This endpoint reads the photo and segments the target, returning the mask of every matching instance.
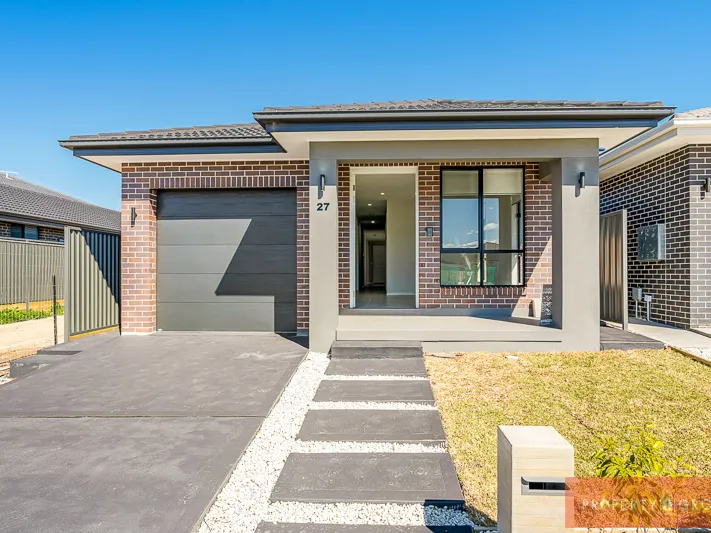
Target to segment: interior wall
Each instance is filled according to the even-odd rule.
[[[414,196],[408,197],[389,197],[387,203],[386,234],[387,246],[386,251],[387,263],[386,286],[387,294],[415,294],[416,280],[415,229],[415,201]],[[414,191],[414,175],[412,185]]]
[[[369,267],[370,256],[369,258],[370,248],[369,243],[374,242],[379,242],[386,243],[386,234],[384,230],[371,230],[363,232],[364,243],[362,248],[364,256],[362,278],[364,281],[364,285],[369,285],[372,281]]]

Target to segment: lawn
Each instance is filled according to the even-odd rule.
[[[496,440],[498,425],[551,425],[575,447],[575,475],[580,476],[593,475],[591,456],[599,447],[596,437],[603,434],[624,438],[630,426],[642,426],[649,421],[656,425],[656,433],[665,444],[664,451],[670,457],[682,455],[704,475],[711,475],[711,367],[671,351],[659,350],[521,354],[496,354],[472,353],[460,355],[453,359],[426,356],[426,363],[453,457],[469,509],[485,526],[494,523],[496,515]]]

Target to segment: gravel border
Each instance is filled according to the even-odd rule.
[[[442,507],[427,506],[420,504],[383,504],[361,503],[342,503],[326,504],[295,502],[275,502],[269,505],[264,521],[271,522],[341,524],[356,524],[418,526],[456,525],[475,526],[464,511]]]
[[[310,353],[300,365],[275,406],[266,418],[256,435],[242,456],[227,482],[206,514],[198,530],[199,533],[252,533],[262,519],[269,505],[269,498],[294,443],[318,386],[330,361],[326,354]]]
[[[326,401],[322,402],[311,402],[311,410],[333,410],[337,409],[386,410],[437,410],[436,405],[430,404],[411,403],[399,402],[343,402]]]
[[[399,443],[395,442],[365,442],[343,441],[306,441],[296,440],[293,450],[296,453],[448,453],[444,444]]]
[[[334,381],[421,381],[428,380],[428,378],[424,376],[391,375],[379,375],[375,376],[361,375],[325,375],[323,380],[325,381],[329,380]]]

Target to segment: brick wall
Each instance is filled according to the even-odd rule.
[[[706,179],[711,177],[711,145],[694,145],[688,147],[688,152],[690,215],[690,319],[691,327],[711,327],[711,193],[704,192],[703,185]]]
[[[39,240],[46,241],[58,242],[63,241],[64,237],[64,228],[44,227],[40,226],[38,229]]]
[[[652,320],[686,328],[711,324],[711,287],[711,269],[707,266],[711,253],[711,198],[701,190],[704,176],[711,176],[711,146],[690,145],[673,151],[602,182],[600,189],[600,201],[601,215],[626,208],[628,213],[628,288],[642,288],[644,294],[652,294],[651,316]],[[666,261],[642,262],[637,260],[637,228],[658,223],[666,224]],[[635,311],[630,291],[629,307],[630,317]]]
[[[156,217],[157,191],[164,189],[274,188],[297,188],[297,328],[308,329],[308,262],[309,258],[308,195],[309,168],[308,161],[273,161],[235,162],[209,162],[189,163],[181,162],[124,164],[122,171],[122,332],[145,333],[156,330]],[[131,207],[136,208],[137,218],[133,228],[130,223]]]
[[[350,306],[350,240],[349,199],[350,166],[418,166],[419,216],[419,278],[420,308],[495,308],[529,310],[532,300],[540,297],[543,285],[551,283],[552,275],[551,236],[552,228],[551,183],[538,181],[539,168],[537,163],[462,161],[416,162],[411,161],[394,163],[341,163],[338,168],[339,244],[339,304],[342,309]],[[525,284],[521,287],[440,287],[440,167],[471,166],[525,166]],[[427,227],[433,227],[433,234],[430,238],[426,234]]]
[[[0,237],[6,237],[4,238],[10,237],[11,233],[11,227],[10,223],[0,221]]]

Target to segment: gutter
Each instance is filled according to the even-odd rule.
[[[216,146],[267,146],[276,144],[272,137],[260,137],[256,138],[204,138],[194,139],[186,138],[164,139],[74,139],[61,140],[57,142],[64,148],[72,150],[79,148],[101,148],[105,147],[120,148],[138,148],[151,147],[155,148],[183,146],[199,146],[203,147]]]

